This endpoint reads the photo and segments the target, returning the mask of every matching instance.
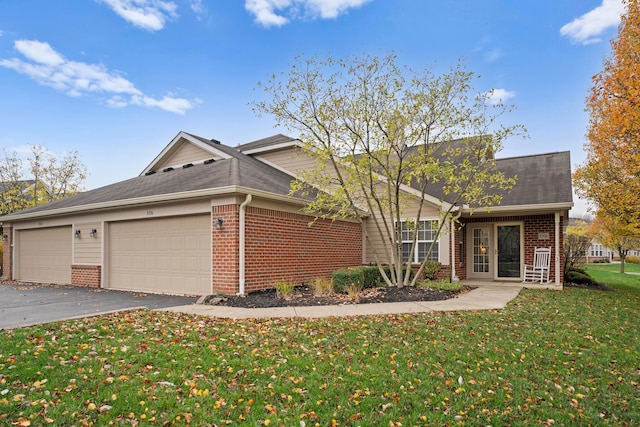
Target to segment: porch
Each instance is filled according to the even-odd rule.
[[[457,277],[465,283],[481,286],[488,284],[509,287],[523,287],[535,289],[562,289],[563,254],[561,250],[563,243],[563,229],[566,211],[544,214],[496,217],[482,216],[463,218],[453,234],[453,267],[452,277]],[[549,271],[549,283],[522,283],[525,276],[525,265],[533,264],[535,248],[549,248],[551,252]]]

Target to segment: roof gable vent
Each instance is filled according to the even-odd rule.
[[[206,165],[210,164],[215,162],[215,159],[207,159],[209,160],[205,160],[204,163]]]
[[[168,167],[164,169],[163,168],[163,172],[169,172],[175,169],[172,167]]]

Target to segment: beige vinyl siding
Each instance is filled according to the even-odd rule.
[[[21,281],[44,283],[71,284],[72,230],[70,226],[22,230],[17,231],[17,279]]]
[[[173,166],[173,167],[217,157],[211,153],[188,142],[182,142],[176,145],[176,146],[172,153],[161,163],[157,167],[156,169],[160,170],[166,167]]]
[[[74,264],[93,265],[97,265],[101,264],[102,258],[102,241],[103,239],[101,226],[101,222],[89,222],[91,223],[74,224],[74,232],[80,229],[80,238],[73,238],[74,252]],[[94,228],[97,231],[94,237],[91,236],[91,232]]]
[[[300,149],[292,148],[270,152],[262,154],[256,155],[256,158],[264,161],[269,164],[296,176],[303,170],[313,170],[316,166],[316,160],[310,156],[304,153]]]
[[[108,268],[107,287],[114,289],[160,293],[194,295],[211,294],[211,216],[207,215],[186,216],[115,222],[108,225]]]
[[[368,218],[366,225],[367,232],[371,240],[366,245],[366,252],[365,263],[375,263],[374,250],[377,251],[378,257],[382,260],[387,260],[390,256],[386,253],[383,241],[377,230],[376,225],[372,218]],[[449,256],[450,252],[449,245],[449,236],[448,227],[445,226],[440,235],[439,242],[440,262],[444,265],[449,265]],[[418,198],[408,199],[402,214],[403,219],[415,219],[418,209]],[[432,219],[438,219],[440,210],[425,202],[421,214],[421,219],[427,220]],[[389,226],[393,226],[393,221],[391,221]]]

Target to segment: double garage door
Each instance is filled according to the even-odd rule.
[[[203,215],[139,220],[110,223],[108,229],[108,258],[106,263],[108,267],[106,286],[112,289],[191,295],[205,295],[211,293],[211,224],[210,215]]]

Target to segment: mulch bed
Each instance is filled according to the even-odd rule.
[[[429,301],[439,301],[449,299],[474,288],[469,287],[460,292],[441,291],[425,287],[406,286],[401,288],[395,287],[368,289],[363,290],[356,299],[344,294],[336,294],[320,296],[314,295],[313,290],[308,286],[298,286],[289,298],[278,298],[275,289],[271,289],[253,292],[245,296],[235,296],[213,297],[208,304],[222,305],[231,307],[254,308],[330,305],[359,304],[394,302]]]

